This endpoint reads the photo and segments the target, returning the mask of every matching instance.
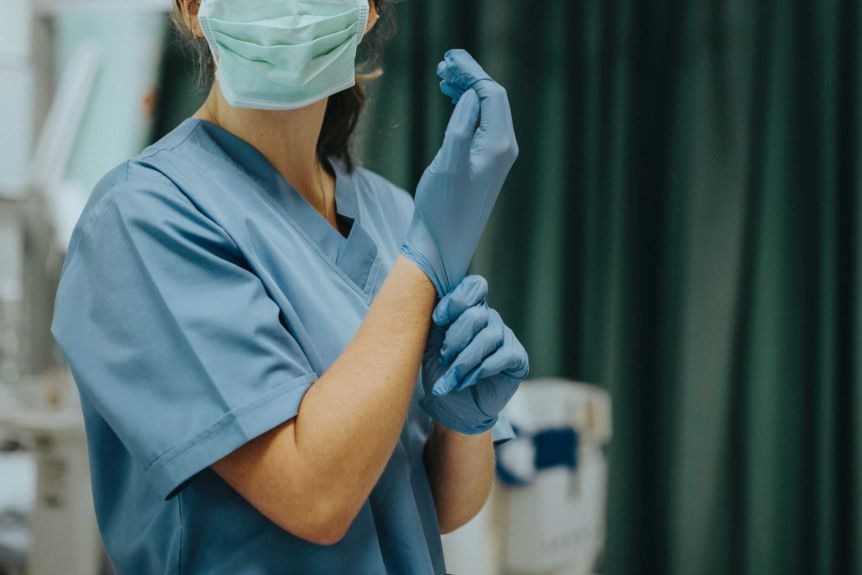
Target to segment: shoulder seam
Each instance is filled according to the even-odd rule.
[[[131,185],[130,173],[131,159],[125,163],[125,172],[121,181],[115,182],[106,189],[104,194],[90,212],[88,218],[75,238],[79,238],[83,234],[90,234],[92,230],[98,223],[103,216],[109,204],[113,204],[119,214],[123,217],[123,211],[117,200],[116,190],[121,187]],[[167,183],[182,201],[188,202],[194,211],[220,231],[221,235],[239,252],[239,247],[235,239],[222,225],[207,214],[178,186],[171,181],[169,177],[157,169],[144,165],[142,168],[155,173]],[[66,256],[73,262],[76,260],[77,244],[76,240],[74,248],[71,244]]]
[[[205,212],[182,188],[172,181],[170,177],[160,170],[154,167],[144,165],[141,167],[156,174],[167,182],[170,187],[183,202],[187,202],[193,210],[213,226],[219,230],[226,240],[228,240],[239,254],[239,245],[233,236],[217,221],[210,215]],[[115,184],[105,191],[105,196],[109,201],[113,202],[119,214],[123,217],[123,211],[117,200],[115,191],[120,184]],[[128,186],[131,182],[127,179],[122,184]],[[97,216],[101,214],[102,209]]]
[[[134,159],[141,160],[152,158],[162,152],[171,152],[190,139],[192,135],[200,129],[201,123],[199,120],[194,127],[181,139],[169,147],[156,147],[150,150],[149,152],[140,154]]]

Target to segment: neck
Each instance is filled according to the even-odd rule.
[[[259,150],[293,187],[332,224],[336,226],[334,199],[334,180],[318,159],[317,147],[327,107],[327,99],[300,109],[283,111],[256,110],[231,107],[224,99],[216,82],[204,104],[194,116],[215,124],[241,138]]]

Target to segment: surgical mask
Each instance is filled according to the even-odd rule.
[[[204,0],[199,10],[199,20],[205,37],[215,58],[220,89],[226,101],[234,107],[273,110],[286,110],[300,108],[321,100],[355,85],[355,67],[357,48],[364,34],[369,16],[369,0]]]

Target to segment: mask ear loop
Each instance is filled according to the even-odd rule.
[[[199,17],[203,0],[194,0],[189,6],[189,16],[190,20],[198,20],[199,22]],[[181,0],[177,0],[178,3],[183,1]],[[192,10],[194,10],[194,15],[192,15]]]
[[[211,35],[207,21],[205,6],[205,0],[196,0],[196,4],[198,8],[197,17],[199,25],[212,55],[215,66],[218,67],[219,61],[219,56],[218,52],[215,48],[215,40]]]
[[[372,0],[358,0],[357,3],[359,5],[360,15],[360,27],[359,29],[360,33],[355,45],[358,46],[364,38],[367,27],[370,20],[370,11],[374,8],[376,12],[376,3]]]

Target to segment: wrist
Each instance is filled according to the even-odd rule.
[[[433,296],[436,302],[438,296],[436,288],[426,272],[413,260],[402,253],[397,259],[393,267],[393,272],[397,269],[411,278],[411,284],[415,286],[423,295],[427,293]]]
[[[421,408],[429,415],[436,424],[448,430],[464,435],[473,436],[480,435],[493,428],[498,418],[497,416],[491,417],[478,409],[475,405],[471,405],[467,410],[461,409],[453,409],[454,405],[448,405],[453,397],[449,395],[438,397],[432,395],[421,399],[419,403]]]
[[[449,293],[451,287],[447,281],[446,270],[442,257],[438,249],[438,243],[432,232],[425,224],[422,218],[416,214],[411,223],[407,236],[401,246],[401,253],[425,273],[435,288],[439,299]]]
[[[490,433],[490,429],[487,430],[478,434],[469,434],[450,428],[439,422],[434,422],[434,428],[433,433],[445,437],[464,437],[475,438],[480,437],[486,433]]]
[[[492,435],[492,428],[477,434],[469,434],[446,427],[443,423],[435,422],[432,434],[432,441],[438,445],[442,445],[455,442],[460,443],[468,442],[471,443],[483,443],[489,440]]]

